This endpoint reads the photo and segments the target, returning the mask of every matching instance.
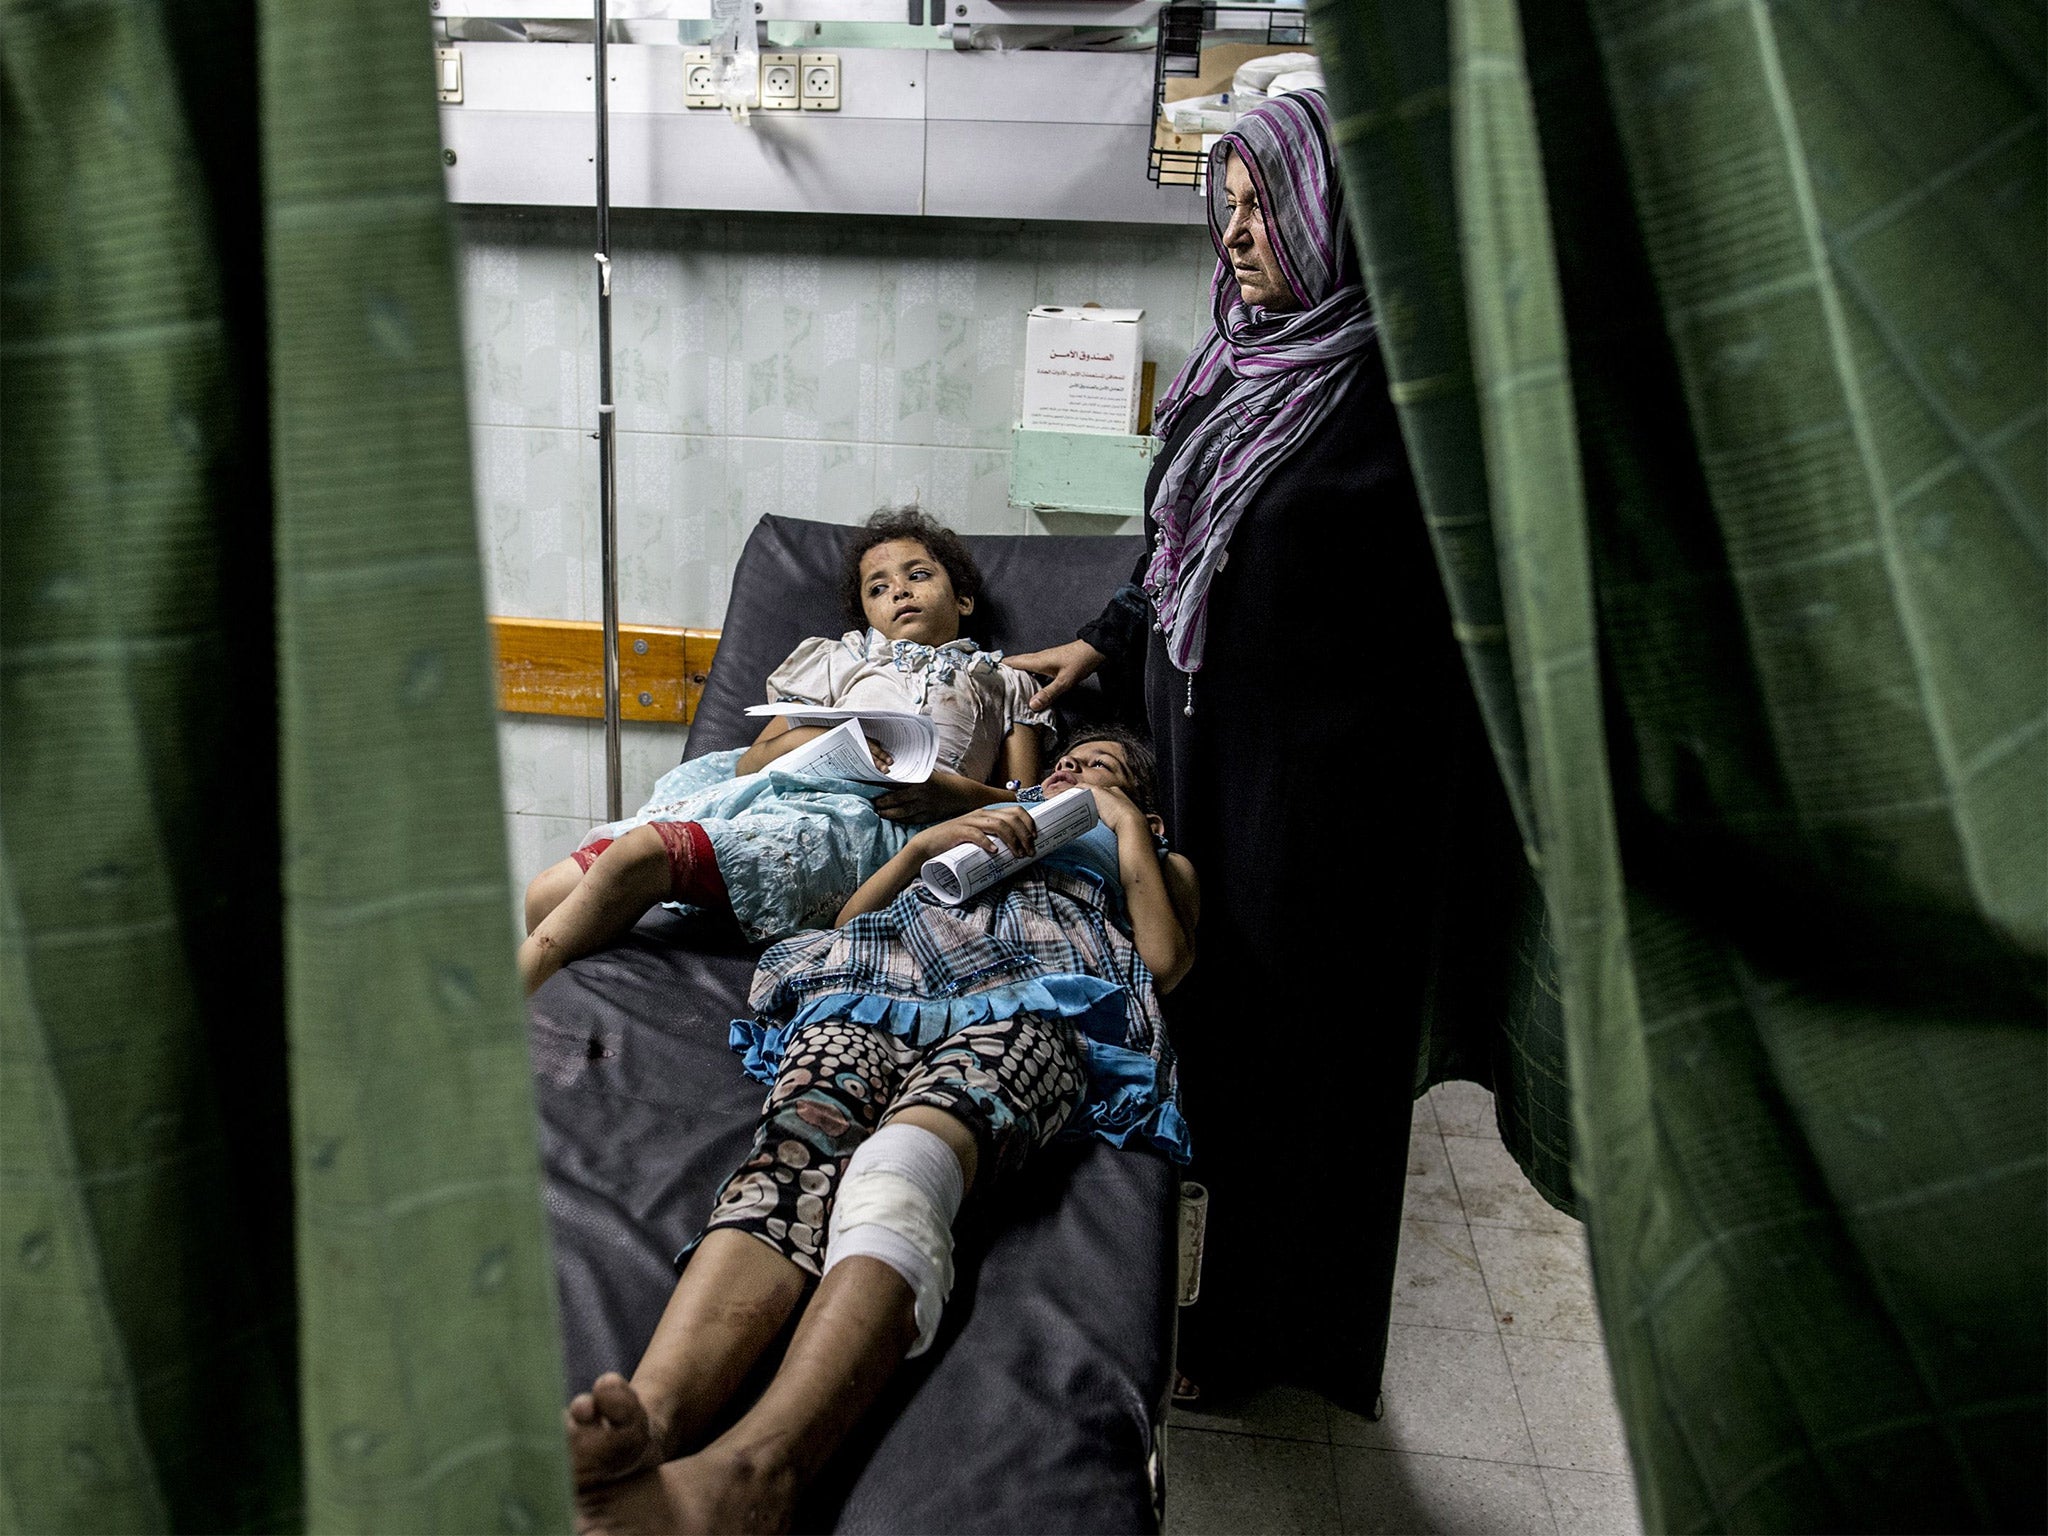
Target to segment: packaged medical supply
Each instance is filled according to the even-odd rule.
[[[1234,127],[1240,110],[1233,93],[1225,92],[1165,103],[1161,109],[1161,117],[1171,131],[1177,134],[1222,133]]]
[[[1303,89],[1323,89],[1324,79],[1317,57],[1303,51],[1260,55],[1244,62],[1235,69],[1229,89],[1166,99],[1161,105],[1160,123],[1174,135],[1218,134],[1230,131],[1242,115],[1256,109],[1271,97]]]
[[[1309,72],[1314,73],[1318,86],[1321,81],[1321,67],[1315,55],[1307,52],[1287,52],[1266,55],[1246,61],[1234,71],[1233,91],[1239,94],[1256,93],[1261,100],[1272,92],[1273,84],[1278,77]],[[1256,102],[1242,103],[1240,110],[1249,110]]]
[[[1268,87],[1267,98],[1272,99],[1301,90],[1322,90],[1326,84],[1320,70],[1302,70],[1282,74],[1275,77]]]

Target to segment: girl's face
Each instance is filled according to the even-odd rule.
[[[1136,783],[1123,744],[1110,740],[1082,740],[1060,758],[1041,782],[1040,788],[1048,798],[1077,785],[1114,788],[1135,799]],[[1164,821],[1156,814],[1147,814],[1144,820],[1156,836],[1165,836]]]
[[[1041,787],[1046,796],[1050,797],[1076,785],[1111,787],[1130,793],[1135,783],[1123,746],[1112,740],[1082,741],[1058,760],[1042,782]]]
[[[891,640],[908,640],[927,645],[940,645],[959,637],[961,619],[973,611],[973,599],[957,597],[945,567],[917,540],[893,540],[874,546],[861,557],[861,603],[869,625]]]

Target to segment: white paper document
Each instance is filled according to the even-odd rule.
[[[827,708],[797,703],[755,705],[746,711],[751,716],[785,717],[792,727],[829,727],[824,734],[772,761],[770,770],[830,777],[875,784],[911,784],[929,781],[937,760],[937,732],[931,717],[911,711]],[[878,766],[867,744],[871,738],[892,757],[888,769]]]
[[[1092,792],[1085,786],[1076,786],[1026,809],[1037,827],[1033,856],[1021,860],[1006,848],[995,854],[976,844],[963,844],[925,862],[921,868],[921,878],[943,904],[955,907],[1092,829],[1099,819]]]

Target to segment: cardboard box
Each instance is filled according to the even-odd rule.
[[[1142,364],[1141,325],[1143,310],[1084,307],[1038,306],[1027,317],[1025,376],[1021,425],[1026,429],[1131,434],[1138,429]]]

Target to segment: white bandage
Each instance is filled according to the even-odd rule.
[[[953,1283],[952,1224],[964,1195],[964,1176],[956,1155],[939,1136],[918,1126],[897,1122],[884,1126],[858,1148],[846,1166],[830,1220],[825,1273],[847,1257],[872,1257],[896,1271],[912,1289],[918,1335],[907,1356],[915,1357],[930,1348]]]

